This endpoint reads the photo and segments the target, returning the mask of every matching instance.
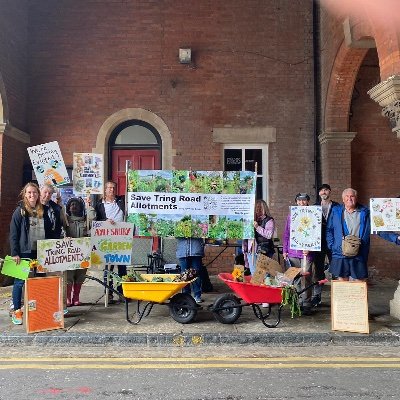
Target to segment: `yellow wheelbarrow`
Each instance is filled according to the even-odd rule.
[[[197,304],[191,295],[183,293],[178,293],[187,285],[193,282],[196,278],[190,281],[178,282],[171,282],[178,274],[140,274],[145,281],[137,282],[121,282],[126,308],[126,318],[129,323],[133,324],[137,324],[145,317],[149,315],[154,305],[159,304],[168,305],[171,317],[176,321],[183,324],[192,322],[196,317],[198,308]],[[137,321],[131,321],[129,314],[129,299],[137,300]],[[171,280],[171,281],[155,282],[152,278],[161,278]],[[140,302],[147,302],[143,307]]]

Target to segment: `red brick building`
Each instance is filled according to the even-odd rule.
[[[400,149],[397,134],[392,132],[389,119],[382,115],[382,107],[394,107],[398,97],[397,78],[387,80],[400,72],[399,30],[394,22],[383,28],[361,12],[356,17],[337,13],[310,0],[155,1],[145,0],[87,0],[76,2],[67,0],[31,2],[24,0],[0,0],[0,220],[0,256],[7,253],[8,225],[21,188],[30,171],[26,147],[55,140],[59,142],[66,164],[72,165],[72,152],[98,152],[104,154],[106,161],[106,176],[114,178],[126,158],[134,159],[138,168],[222,170],[233,160],[238,160],[240,168],[251,168],[257,159],[259,167],[259,194],[267,200],[278,223],[277,235],[281,234],[285,218],[297,192],[308,192],[315,198],[317,185],[323,181],[332,184],[334,199],[340,200],[341,191],[350,185],[358,190],[361,202],[367,205],[370,197],[390,197],[399,195],[398,175],[393,164]],[[381,275],[399,277],[398,248],[373,237],[370,262]],[[191,60],[178,59],[179,49],[191,49]],[[385,95],[367,94],[374,87]],[[227,269],[219,262],[213,264],[213,268]],[[226,254],[230,264],[233,256]]]

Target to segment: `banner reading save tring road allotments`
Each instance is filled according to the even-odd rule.
[[[90,267],[90,253],[91,249],[90,244],[90,238],[86,237],[82,238],[72,238],[56,239],[38,240],[37,245],[38,261],[41,267],[40,270],[43,272],[51,272],[71,270]]]
[[[290,209],[290,248],[296,250],[321,251],[321,233],[322,211],[321,206],[292,206]]]
[[[137,235],[148,236],[159,236],[192,237],[218,239],[241,239],[254,237],[254,230],[253,226],[256,177],[254,172],[244,171],[197,171],[175,170],[128,170],[128,220],[136,225]]]
[[[122,265],[131,265],[132,251],[132,239],[134,235],[134,227],[131,223],[125,222],[117,222],[113,224],[106,221],[93,221],[91,232],[91,245],[92,249],[91,256],[91,265],[93,266],[102,267],[107,264]]]
[[[370,201],[371,225],[371,233],[379,231],[400,231],[400,198],[371,198]]]

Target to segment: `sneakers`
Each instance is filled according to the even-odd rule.
[[[22,325],[23,323],[23,314],[21,310],[20,309],[13,312],[11,317],[13,325]]]
[[[195,300],[197,304],[203,303],[205,301],[201,298],[196,298]]]

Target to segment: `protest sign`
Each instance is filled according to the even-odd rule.
[[[72,238],[56,239],[38,240],[37,251],[38,262],[44,271],[52,272],[59,271],[71,270],[90,267],[90,253],[91,249],[90,244],[90,238],[85,237],[83,238]]]
[[[331,303],[332,325],[332,330],[363,333],[369,333],[368,311],[367,288],[367,282],[361,282],[331,281]]]
[[[91,265],[102,267],[107,264],[126,265],[131,265],[132,253],[132,239],[134,235],[134,225],[126,222],[117,222],[113,224],[106,221],[93,221],[91,233]]]
[[[321,233],[322,211],[321,206],[292,206],[290,209],[290,249],[296,250],[321,251]]]
[[[66,184],[71,182],[70,181],[57,140],[56,141],[29,147],[28,148],[28,153],[39,185],[48,184],[55,186]]]
[[[75,193],[80,195],[99,194],[103,194],[103,157],[101,154],[87,153],[73,153],[73,184]]]
[[[254,238],[253,222],[254,218],[255,188],[256,178],[254,172],[245,171],[225,172],[220,171],[148,170],[139,171],[128,170],[128,220],[137,226],[139,235],[150,236],[200,237],[214,239],[233,239]]]
[[[400,198],[371,198],[370,201],[371,225],[371,233],[379,231],[400,231]]]

